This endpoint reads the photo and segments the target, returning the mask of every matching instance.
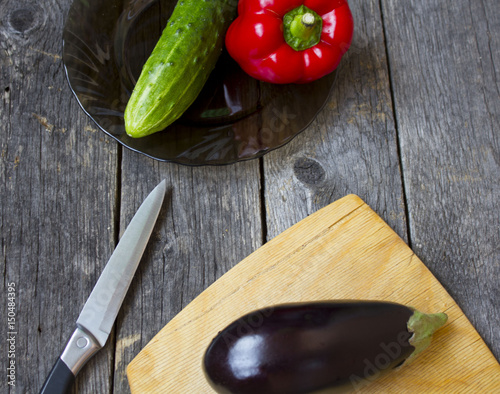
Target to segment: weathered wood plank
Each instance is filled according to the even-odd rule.
[[[201,292],[234,265],[262,245],[259,161],[254,161],[221,167],[185,167],[173,164],[159,163],[133,152],[124,151],[122,169],[122,190],[121,229],[130,219],[137,205],[161,179],[167,179],[168,191],[165,203],[153,236],[132,285],[118,321],[118,327],[115,362],[114,393],[125,393],[130,391],[125,372],[127,365],[163,326]]]
[[[500,111],[499,89],[500,69],[500,11],[495,0],[474,1],[462,0],[450,3],[430,1],[419,2],[382,0],[397,115],[397,127],[400,138],[405,190],[408,200],[410,239],[414,251],[439,278],[475,325],[498,359],[500,355],[500,294],[497,289],[500,275],[500,214],[498,208],[500,193],[500,145],[499,141]]]
[[[4,296],[7,283],[15,282],[15,332],[16,386],[9,391],[15,393],[37,393],[73,330],[76,319],[114,245],[117,150],[115,145],[106,143],[73,99],[64,77],[61,59],[61,39],[64,17],[69,7],[69,1],[48,0],[36,3],[22,0],[7,0],[0,3],[0,57],[1,61],[0,152],[1,268],[3,275],[0,291]],[[109,392],[113,353],[108,349],[97,356],[76,382],[80,393]],[[0,341],[0,365],[3,372],[1,392],[9,392],[5,375],[7,359],[7,341]],[[5,319],[1,324],[2,339],[7,337]],[[6,304],[2,296],[1,317],[5,316]]]
[[[355,24],[355,32],[351,48],[342,61],[337,81],[330,99],[311,126],[288,145],[264,158],[265,178],[265,197],[269,240],[299,220],[334,201],[350,193],[357,194],[373,208],[402,238],[406,240],[406,224],[396,138],[381,15],[378,1],[350,1]]]

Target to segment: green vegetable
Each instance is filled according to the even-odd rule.
[[[146,136],[164,129],[181,116],[198,96],[215,65],[223,48],[226,30],[236,15],[237,0],[179,0],[158,42],[143,68],[140,76],[125,110],[125,128],[128,135],[135,138]]]

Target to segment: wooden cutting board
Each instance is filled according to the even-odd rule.
[[[202,293],[163,328],[128,366],[127,373],[132,393],[197,393],[213,393],[204,378],[201,367],[203,353],[213,337],[228,324],[251,310],[279,303],[331,299],[368,299],[389,300],[409,305],[428,313],[443,311],[449,315],[448,323],[436,333],[432,345],[411,364],[370,384],[366,390],[361,384],[356,392],[385,393],[500,393],[500,365],[454,301],[431,273],[398,235],[357,196],[349,195],[309,216],[267,243],[238,264]]]

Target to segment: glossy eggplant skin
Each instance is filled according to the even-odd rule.
[[[286,304],[256,311],[246,315],[229,325],[215,337],[207,349],[203,361],[204,374],[212,387],[217,393],[246,394],[296,394],[326,392],[343,392],[362,387],[380,375],[402,364],[415,349],[408,342],[412,334],[408,331],[407,324],[414,310],[400,304],[376,301],[329,301],[309,303]]]

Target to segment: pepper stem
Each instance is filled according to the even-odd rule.
[[[433,333],[445,324],[448,318],[445,313],[428,314],[422,313],[415,309],[413,314],[408,321],[407,325],[409,332],[413,332],[413,334],[409,341],[409,342],[415,349],[405,362],[407,364],[412,361],[415,357],[430,345]]]
[[[299,51],[309,48],[317,44],[320,40],[322,28],[322,18],[312,10],[302,5],[285,14],[283,21],[284,39],[294,50]]]
[[[315,18],[313,14],[308,12],[304,14],[303,14],[301,19],[301,23],[306,27],[309,28],[314,26],[315,24]]]

